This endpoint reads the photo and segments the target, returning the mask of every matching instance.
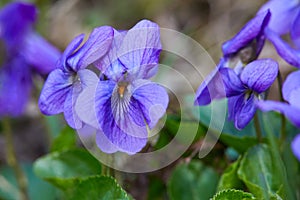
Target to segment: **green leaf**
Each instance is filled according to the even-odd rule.
[[[103,176],[91,176],[93,177],[89,177],[81,179],[76,180],[73,187],[68,189],[66,192],[66,199],[73,200],[110,200],[114,199],[123,200],[128,200],[130,199],[124,190],[117,184],[116,180],[111,177]]]
[[[160,200],[164,199],[164,198],[166,191],[166,187],[164,183],[160,178],[154,177],[150,177],[150,179],[148,195],[147,199],[152,200]]]
[[[74,150],[69,150],[61,152],[54,152],[38,159],[34,164],[34,170],[37,175],[38,176],[48,181],[58,187],[62,189],[66,189],[73,184],[76,178],[81,178],[93,175],[99,174],[101,171],[101,166],[99,162],[87,151],[82,149],[72,149]]]
[[[259,199],[269,199],[273,196],[275,196],[277,192],[281,189],[283,181],[280,177],[280,170],[284,170],[280,166],[276,166],[276,162],[274,162],[274,157],[271,152],[270,148],[267,145],[262,144],[255,146],[248,150],[245,154],[241,161],[240,166],[238,170],[238,174],[239,178],[243,181],[251,193],[252,193]]]
[[[207,129],[199,124],[198,122],[185,121],[177,122],[172,121],[174,122],[169,121],[166,125],[168,130],[172,135],[177,135],[177,138],[175,138],[183,144],[190,144],[191,140],[192,132],[194,136],[194,137],[192,141],[194,142],[198,140],[199,140],[200,137],[205,135],[207,131]],[[178,131],[178,128],[180,124],[180,130],[186,134],[177,134]]]
[[[43,115],[43,117],[47,125],[47,128],[51,136],[51,138],[56,137],[57,137],[60,132],[64,126],[63,125],[61,118],[61,116],[59,115],[47,116]]]
[[[245,192],[240,190],[229,189],[227,190],[223,190],[217,193],[212,199],[213,200],[255,200],[255,197],[250,193]]]
[[[168,144],[175,136],[176,134],[176,140],[182,144],[186,144],[189,145],[194,142],[198,141],[200,138],[206,134],[207,130],[206,128],[197,122],[191,121],[181,121],[172,116],[168,117],[165,124],[165,128],[160,132],[159,137],[154,147],[155,149],[159,149],[162,148]],[[180,134],[178,134],[179,128],[180,126]]]
[[[189,111],[192,115],[202,123],[205,127],[209,127],[211,120],[215,120],[216,121],[220,120],[221,121],[225,120],[222,132],[219,139],[225,144],[233,148],[239,152],[239,153],[243,153],[250,147],[257,144],[256,134],[255,131],[254,124],[252,121],[242,130],[237,130],[234,126],[233,122],[229,121],[226,113],[225,119],[218,119],[219,116],[213,116],[216,118],[212,119],[212,107],[217,110],[221,110],[218,112],[223,112],[224,108],[225,108],[227,112],[227,99],[223,99],[214,101],[210,104],[205,106],[195,106],[190,108]],[[186,99],[186,103],[192,103],[192,99],[189,95]],[[214,127],[210,127],[210,131],[218,131]],[[200,116],[197,115],[200,113]]]
[[[231,188],[238,189],[242,189],[243,187],[243,183],[239,178],[237,174],[238,169],[240,165],[240,162],[241,158],[238,159],[238,160],[233,163],[225,170],[220,179],[218,185],[218,191],[224,190],[227,189],[233,189]]]
[[[163,130],[161,130],[159,134],[159,137],[154,146],[155,150],[157,150],[163,148],[165,146],[172,140],[173,136],[170,135],[167,131]]]
[[[48,200],[54,200],[59,198],[60,191],[48,183],[42,180],[35,176],[33,172],[32,165],[22,165],[22,169],[24,173],[26,176],[28,183],[28,193],[30,200],[41,200],[39,199]],[[19,192],[18,185],[16,180],[14,170],[13,172],[12,168],[6,166],[2,166],[0,169],[0,199],[19,199],[18,192]]]
[[[295,195],[294,199],[300,199],[300,171],[299,162],[295,157],[292,151],[291,150],[290,142],[284,142],[282,146],[283,151],[282,155],[283,157],[283,161],[285,165],[287,174],[287,179],[291,188],[291,189]]]
[[[54,140],[51,147],[51,152],[58,151],[60,151],[76,147],[76,138],[77,138],[74,130],[68,126],[66,126],[61,132]]]
[[[168,192],[170,199],[175,200],[207,200],[213,196],[216,190],[217,185],[219,177],[217,173],[211,168],[204,166],[201,162],[197,161],[193,161],[191,162],[178,165],[172,173],[170,179],[168,183]]]
[[[225,134],[227,133],[222,133],[220,136],[220,141],[221,141],[228,146],[232,147],[233,148],[238,152],[241,154],[242,154],[248,150],[251,147],[257,144],[257,139],[254,137],[246,136],[242,137],[238,137],[233,135]]]

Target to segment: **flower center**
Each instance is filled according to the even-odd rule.
[[[244,99],[246,102],[250,97],[253,92],[254,91],[248,90],[245,92]]]
[[[127,82],[119,82],[118,85],[118,90],[117,90],[120,97],[123,98],[124,97],[124,93],[126,92],[128,84]]]

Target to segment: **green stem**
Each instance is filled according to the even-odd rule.
[[[280,137],[281,147],[284,142],[285,142],[286,138],[286,119],[284,115],[282,113],[281,116],[281,133]]]
[[[3,119],[3,129],[6,142],[6,157],[8,165],[12,168],[15,174],[17,182],[19,187],[20,193],[20,199],[23,200],[29,200],[28,194],[27,191],[27,180],[17,160],[15,151],[13,143],[13,138],[10,124],[8,119]]]
[[[281,116],[281,127],[280,138],[281,144],[283,144],[286,138],[286,119],[284,115],[282,113]],[[282,90],[282,84],[283,86],[282,77],[280,72],[279,70],[277,77],[278,87],[280,96],[280,100],[283,102],[284,102]]]
[[[113,176],[113,172],[111,168],[108,166],[104,164],[102,164],[101,167],[101,175],[106,176]]]
[[[267,115],[265,114],[263,114],[263,123],[271,149],[272,154],[274,157],[274,166],[280,169],[285,169],[280,171],[281,172],[279,175],[283,181],[283,188],[285,192],[286,190],[286,199],[293,200],[295,199],[292,190],[291,192],[291,188],[289,185],[287,175],[286,168],[280,155],[279,147],[277,139],[273,133],[275,132],[271,130],[271,126],[270,126],[266,123],[268,123]]]
[[[255,128],[256,132],[257,139],[260,144],[262,141],[262,135],[260,127],[259,119],[258,118],[258,114],[255,114],[254,119]]]
[[[109,175],[109,167],[105,166],[107,165],[102,164],[101,168],[102,170],[101,171],[101,175],[105,176]]]
[[[53,139],[51,127],[48,121],[50,119],[45,118],[47,117],[45,116],[42,117],[42,122],[45,128],[45,135],[47,139],[48,144],[47,142],[47,144],[49,148],[50,144],[52,144]]]

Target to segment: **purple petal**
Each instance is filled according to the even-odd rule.
[[[262,36],[264,28],[265,28],[268,22],[270,17],[270,13],[268,10],[257,15],[244,26],[239,33],[234,36],[234,37],[223,44],[222,47],[223,53],[225,57],[227,57],[238,52],[241,48],[245,47],[252,41],[257,38],[257,39],[261,40],[263,38],[259,38]]]
[[[299,161],[300,161],[300,134],[298,134],[294,139],[291,144],[291,147],[294,154]]]
[[[85,123],[97,129],[101,128],[100,127],[98,121],[97,121],[95,101],[95,96],[98,83],[99,79],[96,74],[89,70],[79,70],[78,74],[81,80],[83,89],[81,93],[79,95],[76,102],[75,107],[75,111],[81,120]]]
[[[88,145],[88,147],[93,147],[95,142],[96,142],[97,145],[103,152],[108,153],[113,153],[119,150],[118,148],[113,145],[101,131],[94,128],[86,124],[84,124],[82,128],[76,130],[81,140],[85,146]]]
[[[300,87],[297,87],[299,88],[292,90],[294,91],[291,91],[289,98],[289,102],[291,106],[296,107],[300,109],[300,100],[299,102],[300,96]]]
[[[270,20],[268,26],[271,29],[275,32],[279,34],[284,34],[288,32],[289,32],[291,26],[296,16],[299,11],[299,2],[296,0],[271,0],[264,4],[258,12],[258,14],[262,13],[268,10],[270,10],[271,14]]]
[[[257,101],[256,104],[258,108],[264,112],[273,111],[277,111],[284,114],[295,126],[300,127],[300,108],[294,107],[286,103],[284,103],[273,101]]]
[[[78,129],[82,128],[83,124],[79,117],[75,111],[75,107],[76,101],[82,89],[79,83],[75,83],[70,89],[70,92],[68,93],[64,103],[64,115],[66,122],[67,120],[68,125],[74,129]]]
[[[96,74],[89,70],[85,69],[83,70],[79,70],[77,75],[78,75],[80,81],[81,82],[77,81],[73,84],[71,91],[69,92],[65,101],[64,108],[64,114],[65,118],[69,125],[71,127],[75,129],[81,129],[83,125],[82,121],[75,110],[75,108],[78,97],[84,89],[88,88],[86,87],[96,86],[98,82],[98,78]],[[92,113],[90,109],[89,113]]]
[[[81,129],[77,129],[76,131],[79,137],[82,141],[84,145],[85,145],[91,141],[92,139],[94,142],[95,135],[97,131],[98,130],[93,127],[86,124],[85,123]]]
[[[115,61],[115,62],[110,65],[112,66],[109,66],[105,72],[103,72],[107,78],[107,79],[116,81],[117,82],[122,81],[123,79],[123,77],[126,72],[125,66],[118,60]]]
[[[228,120],[233,121],[235,120],[235,117],[239,110],[241,110],[242,104],[243,106],[244,98],[245,98],[244,94],[239,94],[241,95],[229,97],[228,100]]]
[[[147,123],[151,130],[154,126],[155,126],[160,118],[165,114],[168,104],[169,100],[168,95],[165,89],[161,86],[155,83],[150,82],[150,81],[143,80],[139,79],[141,80],[137,80],[132,83],[134,90],[132,97],[137,101],[145,119]]]
[[[272,43],[276,49],[277,53],[288,63],[296,67],[300,68],[300,52],[290,47],[286,42],[281,39],[279,35],[272,31],[268,29],[266,29],[265,33],[267,37]]]
[[[79,77],[81,85],[83,88],[84,90],[86,87],[90,87],[96,85],[97,85],[99,79],[97,75],[93,71],[86,69],[82,69],[84,70],[79,70],[77,74]]]
[[[106,136],[112,143],[123,151],[129,153],[134,153],[140,151],[145,145],[147,141],[147,130],[146,125],[144,121],[143,114],[140,110],[139,105],[136,100],[131,100],[131,96],[130,87],[127,87],[129,91],[125,93],[122,99],[117,92],[117,85],[112,81],[100,81],[97,88],[96,95],[96,106],[97,118],[100,125],[101,129]]]
[[[64,104],[68,94],[71,90],[73,79],[72,75],[69,74],[64,72],[60,69],[56,69],[50,73],[44,85],[40,96],[39,103],[39,107],[42,113],[48,115],[52,115],[60,113],[64,111]]]
[[[42,37],[36,33],[31,32],[33,33],[27,35],[24,46],[21,53],[22,53],[28,63],[34,67],[40,74],[47,74],[51,72],[51,71],[55,69],[57,62],[61,55],[61,54],[58,49],[53,46],[49,43]]]
[[[299,50],[300,46],[300,12],[298,12],[298,14],[293,23],[291,29],[290,34],[294,44],[296,44],[296,45]]]
[[[10,60],[10,62],[3,65],[0,69],[0,117],[5,116],[9,116],[16,117],[22,114],[28,101],[31,89],[32,84],[31,79],[30,68],[22,58],[15,57],[14,59]]]
[[[111,104],[111,99],[115,86],[116,88],[116,83],[113,81],[107,80],[109,81],[99,81],[95,91],[94,97],[94,103],[95,107],[93,108],[95,111],[97,116],[97,120],[101,126],[101,121],[106,119],[107,118],[108,118],[105,113],[104,109],[107,107],[106,104]],[[109,106],[110,108],[107,108],[108,110],[112,108]],[[100,115],[98,113],[99,111]],[[112,111],[107,111],[110,112]]]
[[[15,48],[19,47],[23,40],[26,33],[30,31],[34,22],[36,21],[37,15],[37,11],[36,7],[32,4],[28,3],[24,3],[17,2],[8,4],[0,10],[0,38],[4,38],[4,39],[6,43],[9,48]]]
[[[212,100],[217,99],[225,98],[226,96],[225,88],[220,72],[219,74],[219,69],[223,67],[224,61],[222,58],[218,66],[210,73],[199,87],[196,93],[195,98],[194,104],[197,105],[205,105],[209,104]]]
[[[261,60],[256,60],[250,63],[246,66],[241,74],[241,78],[242,82],[246,85],[252,90],[258,93],[260,93],[266,91],[272,84],[276,78],[278,73],[279,68],[277,62],[271,59],[259,59]]]
[[[109,154],[111,153],[115,153],[116,152],[120,149],[111,142],[105,135],[102,131],[98,130],[96,134],[96,143],[97,145],[100,149],[102,151]]]
[[[77,71],[80,69],[86,68],[88,65],[94,62],[106,54],[110,47],[113,39],[113,35],[114,33],[112,27],[108,26],[103,26],[101,27],[95,28],[90,35],[88,39],[83,46],[67,59],[67,63],[75,70],[73,71]]]
[[[117,81],[122,77],[126,70],[126,69],[120,61],[119,62],[118,55],[118,51],[120,47],[127,32],[125,31],[118,31],[114,29],[114,36],[110,49],[104,57],[95,62],[95,65],[108,79]]]
[[[58,67],[58,68],[62,69],[66,71],[73,71],[74,69],[69,66],[68,67],[67,61],[68,57],[72,55],[77,48],[79,47],[82,42],[84,38],[84,34],[79,34],[81,35],[76,36],[70,43],[66,48],[61,57],[57,65]]]
[[[147,126],[143,111],[139,102],[135,99],[133,95],[136,89],[133,84],[129,84],[125,90],[123,94],[123,98],[119,93],[119,86],[114,87],[114,89],[112,93],[110,105],[114,120],[117,126],[124,132],[135,137],[140,137],[145,138],[145,137],[147,130]]]
[[[99,135],[100,131],[97,132],[96,138],[97,146],[103,151],[107,153],[112,153],[118,151],[124,152],[131,155],[136,153],[142,150],[142,148],[146,145],[147,141],[147,138],[141,138],[132,136],[124,132],[120,129],[116,127],[115,127],[109,135],[105,134],[103,135]],[[109,141],[108,143],[104,140],[103,142],[103,137],[104,137]]]
[[[300,100],[299,102],[300,94],[300,71],[296,71],[289,74],[284,83],[282,88],[283,98],[287,101],[292,105],[297,107],[300,108]]]
[[[251,94],[249,98],[246,100],[244,100],[243,104],[237,109],[236,107],[236,112],[237,112],[235,116],[235,127],[239,130],[243,129],[251,120],[254,116],[256,112],[256,108],[254,102],[254,94]]]
[[[226,96],[229,97],[241,94],[242,93],[243,93],[246,88],[243,85],[243,84],[238,76],[234,71],[233,69],[227,68],[222,68],[219,70],[222,75],[222,77],[226,92]]]
[[[160,30],[158,25],[148,20],[142,20],[129,30],[124,38],[123,42],[118,52],[118,56],[123,65],[127,68],[128,75],[133,77],[133,79],[147,79],[155,75],[159,59],[160,52],[162,47],[160,41]]]

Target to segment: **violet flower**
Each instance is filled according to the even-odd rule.
[[[107,55],[96,64],[103,74],[104,78],[98,82],[98,85],[85,89],[79,96],[75,109],[84,122],[100,130],[96,134],[96,143],[101,150],[107,153],[112,153],[118,151],[124,152],[131,154],[138,152],[146,145],[148,133],[147,128],[152,129],[165,112],[168,104],[168,94],[162,86],[147,80],[155,75],[158,69],[158,62],[161,49],[160,36],[160,30],[158,25],[147,20],[142,20],[129,30],[121,32],[114,30],[114,40],[111,48]],[[94,109],[94,116],[92,111]]]
[[[265,32],[266,37],[271,41],[276,49],[278,54],[288,63],[296,67],[300,68],[300,0],[271,0],[266,3],[260,10],[258,13],[264,12],[266,10],[270,10],[271,14],[271,18],[267,28]],[[281,38],[281,34],[290,33],[290,37],[293,43],[294,44],[290,45]]]
[[[33,26],[37,18],[37,12],[36,8],[33,4],[27,3],[15,2],[5,5],[0,11],[0,50],[1,54],[0,67],[0,117],[9,116],[15,117],[20,115],[23,113],[29,98],[32,84],[32,72],[35,71],[41,74],[45,74],[54,69],[55,64],[61,53],[34,31]]]
[[[248,63],[256,59],[261,51],[265,41],[264,30],[268,24],[271,15],[268,10],[258,14],[252,19],[231,39],[227,41],[222,45],[222,49],[223,53],[225,59],[227,59],[238,54],[240,58],[243,63]]]
[[[299,29],[297,24],[299,20],[300,14],[300,1],[298,0],[270,0],[262,6],[258,12],[258,14],[259,14],[268,10],[271,12],[271,16],[270,21],[268,25],[268,28],[272,30],[274,32],[280,35],[290,32],[293,39],[294,30],[295,30]]]
[[[251,120],[254,116],[256,112],[256,108],[255,101],[260,98],[260,94],[266,91],[272,84],[276,78],[278,73],[278,64],[274,60],[270,59],[261,59],[249,63],[241,73],[239,78],[236,74],[232,69],[228,68],[224,68],[220,69],[226,90],[226,94],[228,98],[228,119],[234,121],[236,128],[240,130],[244,128]]]
[[[40,96],[39,105],[41,112],[46,115],[55,115],[63,112],[67,123],[73,128],[78,129],[82,127],[82,122],[74,111],[74,107],[77,98],[82,89],[88,85],[95,75],[92,71],[85,69],[85,68],[106,54],[111,44],[113,36],[113,28],[104,25],[103,27],[95,28],[85,43],[78,49],[84,38],[84,34],[77,36],[68,46],[57,64],[56,69],[50,73],[45,83]]]
[[[236,57],[239,59],[238,63],[233,63],[234,69],[236,74],[240,74],[244,67],[244,65],[256,59],[260,53],[264,44],[265,38],[264,34],[264,30],[268,23],[270,17],[270,13],[268,10],[257,15],[244,26],[239,33],[238,33],[231,39],[225,42],[222,46],[223,53],[224,57],[220,61],[218,65],[214,71],[205,79],[198,89],[196,94],[195,105],[206,105],[210,103],[213,99],[218,99],[226,97],[226,95],[221,75],[220,76],[219,69],[227,67],[231,67],[232,61],[236,61]]]

